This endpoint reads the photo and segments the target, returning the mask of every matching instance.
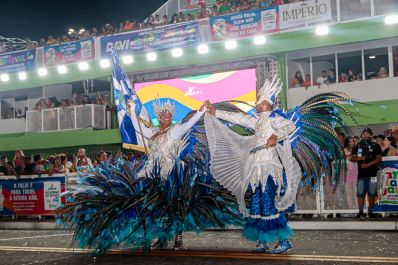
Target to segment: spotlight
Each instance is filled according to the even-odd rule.
[[[153,62],[151,61],[156,61],[157,59],[157,54],[154,52],[148,52],[146,56],[148,61]]]
[[[59,67],[58,65],[57,71],[58,69],[58,73],[63,74],[67,73],[68,69],[67,68],[65,65],[60,65]]]
[[[321,36],[328,35],[329,33],[329,27],[326,25],[321,25],[317,27],[316,27],[315,31],[316,35]]]
[[[48,73],[47,69],[43,68],[39,68],[38,71],[38,75],[41,76],[46,76]]]
[[[181,57],[183,54],[183,50],[180,48],[175,48],[171,50],[171,53],[173,57]]]
[[[88,70],[89,68],[89,64],[86,62],[80,62],[78,65],[79,69],[82,70]]]
[[[262,45],[266,43],[266,37],[262,35],[258,35],[260,36],[255,36],[253,39],[253,43],[256,45]]]
[[[27,78],[27,73],[25,72],[19,72],[18,74],[19,80],[26,80]]]
[[[397,24],[398,22],[398,14],[392,14],[394,15],[389,15],[385,17],[384,21],[386,25],[390,25]]]
[[[134,60],[132,56],[130,55],[126,55],[122,57],[122,60],[124,64],[129,64],[133,63]]]
[[[100,63],[101,68],[108,68],[110,66],[110,62],[109,59],[102,59],[101,58]]]
[[[197,49],[199,54],[207,54],[209,52],[209,48],[207,44],[200,44]]]
[[[0,79],[2,82],[6,82],[10,80],[8,79],[10,79],[8,74],[2,74],[0,75]]]
[[[226,41],[225,41],[224,45],[227,50],[232,50],[236,48],[237,46],[237,42],[234,40],[228,40]]]
[[[375,55],[371,55],[367,58],[371,59],[375,59],[377,57]]]

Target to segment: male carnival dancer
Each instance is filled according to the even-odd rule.
[[[298,183],[289,183],[289,191],[285,190],[284,181],[285,169],[287,166],[296,177],[289,176],[290,181],[299,180],[301,175],[300,168],[291,154],[291,148],[287,138],[296,128],[293,122],[280,116],[276,115],[272,112],[274,102],[282,87],[278,80],[274,78],[272,82],[267,81],[258,92],[256,106],[256,112],[252,117],[245,114],[218,110],[208,102],[207,107],[209,113],[222,120],[249,128],[255,131],[254,136],[240,136],[225,126],[218,120],[207,114],[205,118],[206,131],[211,155],[210,167],[213,177],[236,196],[241,213],[247,218],[244,229],[243,234],[248,240],[259,241],[255,251],[274,254],[292,252],[292,245],[289,238],[293,233],[292,229],[288,226],[286,217],[282,211],[289,207],[295,196],[294,187]],[[246,191],[250,191],[250,203],[249,212],[247,212],[244,198]],[[270,242],[278,241],[276,248],[271,248]]]

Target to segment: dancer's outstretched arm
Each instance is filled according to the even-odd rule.
[[[218,110],[209,102],[205,103],[208,109],[210,114],[214,115],[218,118],[234,124],[240,125],[247,128],[254,129],[257,119],[251,116],[244,114],[236,112],[233,112]]]
[[[284,117],[276,116],[278,117],[272,118],[271,123],[271,127],[273,131],[274,135],[276,135],[278,140],[282,140],[286,138],[292,133],[293,133],[296,128],[296,127],[292,121],[288,119],[282,118]]]
[[[176,139],[180,138],[190,130],[199,120],[206,111],[207,109],[204,104],[187,122],[180,124],[182,123],[179,123],[173,126],[170,132],[170,136],[172,139]]]

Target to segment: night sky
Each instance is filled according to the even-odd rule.
[[[106,22],[118,27],[120,22],[126,19],[142,21],[167,1],[165,0],[70,0],[66,1],[48,0],[3,0],[0,5],[0,36],[7,37],[18,37],[23,38],[27,36],[34,40],[38,40],[51,34],[55,37],[64,35],[70,27],[77,29],[82,27],[87,28],[97,27],[98,31]]]

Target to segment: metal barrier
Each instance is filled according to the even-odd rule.
[[[26,126],[26,132],[42,132],[57,131],[77,129],[87,128],[106,129],[106,110],[104,105],[88,104],[90,105],[83,105],[73,106],[66,108],[58,108],[44,109],[41,111],[27,111]]]

